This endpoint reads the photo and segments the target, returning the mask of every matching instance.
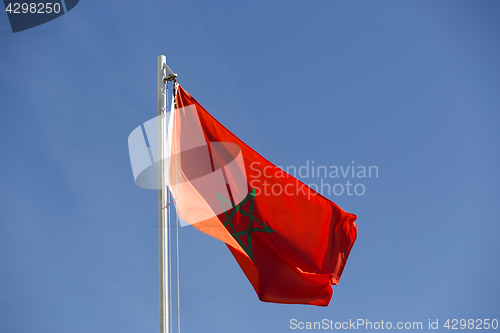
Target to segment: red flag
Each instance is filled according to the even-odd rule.
[[[212,116],[187,92],[178,85],[175,101],[176,107],[169,120],[168,143],[170,160],[168,181],[180,219],[205,233],[225,242],[255,290],[260,300],[268,302],[327,306],[332,296],[332,286],[338,283],[357,234],[354,214],[347,213],[334,203],[271,163],[229,131]]]

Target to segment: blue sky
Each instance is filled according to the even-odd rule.
[[[163,53],[182,86],[224,125],[276,165],[298,167],[310,161],[327,166],[378,166],[378,178],[348,180],[363,183],[367,191],[362,196],[330,195],[330,199],[358,217],[358,237],[329,308],[261,303],[224,244],[191,228],[180,229],[182,331],[187,332],[288,332],[292,318],[302,321],[365,319],[397,322],[439,320],[440,326],[448,319],[500,319],[498,216],[500,157],[500,4],[496,1],[258,1],[238,3],[232,1],[136,2],[82,0],[72,11],[49,23],[13,35],[6,14],[0,14],[0,92],[1,100],[0,145],[0,332],[158,332],[158,277],[157,192],[140,189],[134,184],[126,140],[133,129],[156,115],[156,58]],[[347,179],[326,179],[332,185]]]

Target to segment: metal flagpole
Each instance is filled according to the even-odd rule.
[[[166,114],[168,106],[167,103],[167,82],[175,79],[177,75],[172,72],[166,63],[166,58],[163,54],[158,57],[158,156],[158,170],[159,190],[158,194],[159,212],[159,319],[160,317],[159,326],[160,333],[169,333],[171,323],[169,323],[171,309],[169,309],[169,276],[168,272],[169,262],[169,239],[167,235],[170,225],[169,198],[167,190],[164,158],[166,154]]]
[[[158,151],[158,170],[159,190],[158,194],[159,210],[159,319],[159,329],[160,333],[168,333],[169,326],[168,289],[168,275],[166,271],[168,268],[168,238],[166,235],[169,214],[166,212],[167,206],[166,186],[164,158],[164,148],[166,136],[165,129],[165,122],[167,106],[166,86],[164,66],[166,63],[166,57],[162,55],[158,57]]]

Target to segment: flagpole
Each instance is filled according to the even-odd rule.
[[[168,310],[168,273],[165,271],[168,267],[168,239],[165,232],[166,231],[168,214],[166,214],[166,209],[167,205],[165,193],[166,184],[165,179],[164,153],[165,135],[165,113],[167,109],[167,104],[166,83],[164,80],[165,75],[163,69],[166,62],[166,57],[162,55],[158,57],[158,180],[159,184],[158,195],[158,245],[160,292],[160,333],[168,333],[169,322]]]
[[[158,57],[158,151],[158,175],[159,185],[158,198],[159,220],[159,287],[159,329],[160,333],[168,333],[169,328],[168,287],[168,274],[166,270],[168,269],[168,237],[166,237],[166,233],[169,221],[166,221],[169,217],[166,211],[167,207],[166,196],[166,187],[164,157],[165,133],[166,97],[166,87],[164,67],[166,64],[166,58],[163,54]]]
[[[168,233],[170,229],[170,212],[168,190],[166,184],[166,168],[165,164],[166,146],[166,114],[168,106],[167,99],[167,81],[175,81],[177,75],[173,73],[166,63],[166,58],[163,54],[158,57],[158,157],[158,169],[159,191],[158,193],[159,225],[159,329],[160,333],[169,333],[171,323],[169,323],[171,310],[169,307],[169,284],[170,284],[168,271],[169,267],[169,250],[170,252]]]

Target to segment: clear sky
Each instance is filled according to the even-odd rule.
[[[164,53],[171,68],[179,75],[179,83],[225,126],[276,165],[301,167],[308,162],[326,166],[377,166],[379,176],[366,179],[354,177],[327,178],[323,182],[364,184],[364,195],[326,195],[347,211],[357,215],[358,237],[329,307],[261,303],[224,244],[190,227],[180,229],[181,305],[183,332],[290,332],[290,320],[306,321],[363,319],[394,322],[439,320],[440,329],[447,319],[500,319],[499,257],[500,83],[500,3],[496,1],[152,1],[81,1],[71,12],[43,25],[13,35],[5,12],[0,15],[0,294],[0,333],[158,332],[158,269],[157,192],[135,186],[128,153],[127,138],[133,129],[156,115],[156,57]],[[321,180],[302,178],[309,184]]]

